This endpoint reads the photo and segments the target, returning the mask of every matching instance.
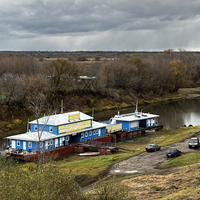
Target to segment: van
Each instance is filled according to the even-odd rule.
[[[188,145],[189,145],[189,148],[198,148],[199,146],[199,138],[195,137],[194,137],[192,138],[191,138]]]

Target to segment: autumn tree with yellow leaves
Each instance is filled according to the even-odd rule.
[[[171,89],[170,87],[170,92],[177,92],[180,87],[184,87],[187,83],[189,76],[188,78],[187,70],[187,66],[182,62],[184,61],[178,60],[176,61],[172,61],[170,64],[171,79],[170,81],[171,85],[170,83]]]

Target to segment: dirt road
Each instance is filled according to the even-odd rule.
[[[153,152],[144,152],[137,156],[132,157],[118,163],[114,164],[110,172],[109,173],[110,175],[117,174],[134,173],[138,173],[155,172],[159,170],[160,169],[155,169],[155,167],[172,159],[174,158],[167,158],[166,153],[168,150],[168,149],[173,147],[179,149],[182,153],[186,153],[190,152],[199,151],[199,149],[189,149],[188,147],[188,143],[189,139],[187,139],[185,140],[168,146],[162,147],[161,148],[159,151]]]

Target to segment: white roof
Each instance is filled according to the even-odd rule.
[[[159,117],[159,115],[152,114],[146,113],[136,112],[138,113],[132,113],[119,115],[115,115],[114,118],[115,120],[122,121],[138,121],[146,119],[150,119]]]
[[[67,135],[71,135],[75,133],[79,133],[92,130],[95,129],[106,127],[106,125],[105,124],[93,121],[92,127],[90,128],[85,129],[68,133],[56,135],[45,131],[42,132],[42,134],[40,130],[39,134],[41,134],[40,142],[41,141],[43,141],[55,138],[62,137]],[[28,141],[32,141],[39,142],[38,135],[38,132],[27,132],[25,133],[11,136],[5,137],[8,139]]]
[[[25,133],[16,135],[5,137],[8,139],[22,140],[25,141],[33,141],[37,142],[39,141],[38,132],[27,132]],[[54,138],[57,135],[44,131],[43,130],[42,135],[40,131],[39,135],[40,133],[41,135],[40,141],[47,140]]]
[[[60,114],[53,115],[49,116],[45,116],[41,118],[38,119],[39,124],[41,124],[57,126],[65,124],[67,124],[75,122],[87,120],[92,119],[94,118],[90,116],[78,111],[73,111],[75,112],[72,112]],[[74,115],[76,114],[80,114],[80,119],[70,120],[69,119],[69,115]],[[37,120],[33,120],[35,121],[28,122],[31,124],[37,124]]]

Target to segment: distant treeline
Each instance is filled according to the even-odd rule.
[[[173,52],[173,53],[178,55],[179,54],[185,53],[194,55],[195,54],[199,54],[200,52],[200,51],[190,51],[180,50],[175,52],[174,50],[170,49],[162,51],[0,51],[0,57],[5,56],[13,57],[14,56],[19,56],[17,57],[24,56],[32,56],[39,59],[44,58],[66,58],[82,56],[86,56],[91,57],[96,56],[114,58],[114,57],[118,57],[126,55],[130,55],[135,54],[141,57],[142,58],[154,56],[156,54],[160,54],[168,52]]]

